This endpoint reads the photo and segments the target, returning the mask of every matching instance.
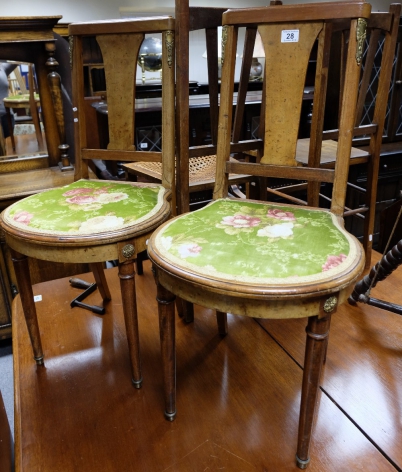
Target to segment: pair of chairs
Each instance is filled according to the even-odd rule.
[[[223,14],[222,71],[214,201],[203,209],[171,218],[171,200],[174,193],[175,138],[174,121],[174,19],[161,17],[74,24],[68,28],[72,37],[73,78],[76,136],[76,182],[64,188],[51,190],[15,203],[1,214],[1,224],[8,244],[12,249],[23,308],[37,364],[44,362],[26,256],[64,262],[85,261],[90,263],[104,300],[110,298],[103,274],[102,261],[118,258],[124,311],[134,386],[142,386],[135,292],[134,264],[137,254],[146,248],[155,270],[160,327],[166,419],[172,420],[176,417],[175,356],[175,295],[189,302],[216,309],[220,313],[266,318],[308,318],[305,361],[303,377],[296,462],[301,469],[309,464],[309,449],[319,383],[331,318],[338,305],[346,300],[364,267],[364,255],[360,243],[343,228],[347,176],[353,134],[361,64],[362,34],[370,14],[370,5],[357,1],[335,2],[229,10]],[[332,32],[337,21],[348,21],[350,33],[344,67],[336,165],[334,169],[322,169],[317,162],[304,167],[297,164],[296,151],[305,76],[312,48],[318,46],[310,154],[319,158]],[[127,83],[135,84],[136,59],[144,34],[163,31],[162,153],[135,151],[134,146],[134,90],[127,91]],[[246,27],[246,42],[260,33],[266,56],[260,129],[261,139],[232,144],[233,98],[238,27]],[[250,175],[331,183],[333,187],[331,206],[328,210],[262,201],[228,198],[229,174]],[[106,150],[87,149],[84,115],[82,41],[85,36],[95,36],[102,50],[107,86],[110,142]],[[162,163],[162,184],[148,184],[88,180],[88,159],[149,161],[153,159]],[[256,154],[256,163],[230,160],[230,152],[251,151]]]

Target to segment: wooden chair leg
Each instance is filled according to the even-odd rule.
[[[307,335],[301,399],[298,440],[296,459],[297,466],[301,469],[305,469],[310,461],[309,454],[309,448],[310,444],[317,397],[324,357],[329,331],[331,315],[326,314],[322,317],[315,316],[309,318],[306,330]]]
[[[133,260],[130,260],[119,263],[119,270],[118,274],[120,279],[121,292],[126,330],[131,364],[132,372],[132,382],[135,387],[139,389],[142,385],[141,365],[139,343],[138,320],[136,300],[135,273]]]
[[[157,282],[157,294],[160,334],[163,373],[164,381],[165,418],[170,421],[174,421],[176,414],[176,359],[175,336],[175,296]]]
[[[227,317],[227,313],[218,311],[217,310],[216,314],[218,329],[219,334],[222,336],[226,336],[228,332]]]
[[[95,279],[99,293],[100,293],[104,302],[111,300],[111,296],[110,292],[105,275],[104,271],[104,267],[103,263],[91,263],[90,267]]]
[[[34,358],[37,364],[42,366],[44,362],[43,359],[44,358],[36,310],[30,276],[28,258],[24,255],[10,248],[14,268],[25,319],[33,350]]]
[[[194,305],[190,302],[185,301],[187,300],[181,300],[181,311],[183,319],[186,323],[192,323],[194,320]]]

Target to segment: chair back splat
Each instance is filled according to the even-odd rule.
[[[73,72],[75,84],[75,90],[74,101],[77,105],[77,130],[76,151],[81,157],[81,165],[76,167],[76,178],[88,178],[88,160],[94,159],[102,159],[124,161],[150,161],[162,162],[162,184],[174,190],[174,171],[171,167],[171,159],[164,159],[163,155],[170,154],[174,140],[174,126],[171,121],[172,115],[163,111],[174,109],[174,94],[171,87],[162,87],[162,123],[163,131],[161,152],[147,152],[136,150],[134,145],[135,115],[135,92],[138,52],[146,33],[156,32],[160,30],[158,20],[161,25],[167,20],[161,16],[147,19],[131,20],[133,24],[139,25],[140,31],[136,34],[132,34],[128,31],[121,32],[120,29],[124,28],[124,21],[117,21],[111,26],[105,24],[102,30],[102,22],[95,28],[89,28],[86,23],[71,25],[71,32],[74,36],[73,53]],[[105,69],[108,112],[109,143],[107,149],[102,150],[87,149],[86,138],[84,107],[84,94],[80,91],[84,89],[84,71],[82,60],[83,38],[95,36],[101,50]],[[171,81],[174,70],[173,29],[163,31],[163,44],[166,52],[164,56],[165,63],[162,69],[162,82]],[[117,63],[122,66],[116,74]],[[127,84],[133,85],[128,88]]]
[[[371,10],[370,5],[359,1],[343,1],[227,10],[222,16],[222,74],[218,128],[216,175],[213,201],[203,208],[173,218],[157,229],[149,239],[148,254],[153,264],[157,286],[164,379],[165,417],[172,422],[176,415],[174,297],[224,313],[255,318],[308,318],[296,461],[299,468],[305,469],[309,462],[309,449],[321,372],[328,340],[331,316],[335,313],[338,305],[346,300],[364,267],[364,255],[360,242],[345,230],[343,223],[347,177],[355,122],[364,33]],[[258,30],[265,53],[261,114],[258,139],[238,141],[233,120],[233,109],[236,53],[239,28],[245,28],[245,42],[255,39]],[[350,36],[344,63],[344,76],[336,164],[333,169],[319,168],[332,34],[338,21],[349,22]],[[260,191],[261,200],[232,198],[228,190],[230,175],[255,175],[260,182],[268,178],[307,181],[317,185],[323,182],[333,184],[331,207],[323,209],[313,205],[303,206],[267,200],[267,191]],[[313,47],[317,52],[313,113],[308,166],[302,166],[297,160],[297,147],[301,109],[307,69]],[[231,153],[249,152],[250,161],[233,160]]]
[[[108,302],[111,296],[103,269],[104,262],[117,260],[131,366],[132,383],[139,389],[142,382],[139,347],[134,266],[138,254],[146,250],[147,241],[154,229],[171,217],[171,202],[174,195],[174,150],[175,122],[174,93],[174,19],[170,17],[157,17],[126,20],[109,20],[68,25],[71,39],[73,67],[73,99],[75,131],[75,182],[66,186],[45,191],[21,200],[8,207],[1,215],[1,224],[7,244],[11,248],[18,285],[36,362],[42,365],[44,357],[29,272],[28,257],[54,262],[77,263],[89,263],[103,301]],[[138,53],[145,34],[161,33],[163,40],[162,107],[163,145],[162,152],[145,153],[134,148],[134,105]],[[94,37],[101,48],[105,70],[109,112],[109,143],[107,149],[89,149],[85,122],[83,42],[89,37]],[[122,181],[89,179],[89,167],[93,159],[121,161],[154,160],[161,164],[162,172],[161,183],[138,183]],[[80,296],[71,305],[85,306]]]

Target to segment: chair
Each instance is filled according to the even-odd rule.
[[[43,364],[43,353],[30,280],[27,257],[53,261],[90,263],[100,292],[105,303],[111,298],[103,273],[103,261],[118,260],[124,311],[134,386],[140,388],[141,380],[134,271],[134,262],[138,253],[146,249],[146,242],[152,231],[170,216],[171,210],[170,202],[174,188],[174,22],[171,16],[128,20],[101,21],[92,23],[77,23],[69,26],[73,47],[73,95],[75,131],[76,182],[61,188],[49,190],[22,200],[8,207],[1,215],[1,223],[7,244],[11,247],[20,294],[34,353],[37,364]],[[135,80],[137,53],[146,33],[162,32],[164,48],[162,113],[164,134],[162,153],[144,153],[133,147]],[[102,51],[106,74],[109,108],[109,144],[106,150],[88,149],[84,114],[82,42],[88,36],[95,36]],[[163,174],[162,184],[142,184],[88,179],[88,161],[95,158],[114,160],[136,160],[155,159],[162,162]],[[127,88],[128,83],[132,84],[132,89]]]
[[[21,75],[19,67],[14,70],[19,86],[18,93],[14,86],[13,88],[15,93],[4,99],[4,103],[7,113],[10,132],[10,137],[13,150],[16,149],[13,125],[11,117],[11,109],[29,109],[29,115],[15,115],[14,119],[16,124],[33,124],[39,148],[39,152],[45,149],[40,123],[39,111],[40,105],[40,99],[37,91],[37,87],[35,81],[33,64],[29,64],[28,69],[28,82],[29,90],[26,89],[24,80]]]
[[[367,181],[366,189],[348,182],[348,187],[352,192],[363,195],[363,204],[361,198],[357,198],[359,205],[355,208],[345,208],[344,217],[353,216],[364,219],[363,236],[362,242],[365,250],[366,262],[366,269],[371,268],[371,259],[376,211],[376,200],[381,148],[384,126],[388,109],[387,105],[395,54],[401,8],[401,4],[392,4],[388,12],[378,12],[372,13],[367,26],[367,38],[365,42],[362,63],[362,71],[357,106],[353,145],[350,158],[350,165],[367,163]],[[341,56],[341,61],[331,61],[329,71],[331,93],[332,97],[327,103],[327,113],[325,119],[325,129],[323,137],[320,165],[326,168],[334,168],[336,159],[336,147],[338,110],[341,99],[339,95],[339,80],[343,80],[343,71],[340,65],[343,60]],[[349,38],[349,26],[343,22],[339,22],[334,28],[336,32],[332,47],[333,51],[343,51]],[[298,141],[297,160],[306,165],[309,161],[308,138]],[[316,190],[310,189],[310,204],[317,196]],[[320,197],[329,201],[329,196],[321,190]]]
[[[198,207],[200,198],[194,198],[195,194],[203,193],[201,200],[204,204],[212,198],[204,193],[213,191],[216,162],[216,147],[217,141],[219,84],[218,77],[218,29],[221,25],[222,14],[227,8],[201,7],[189,7],[189,0],[176,0],[175,5],[176,27],[177,31],[176,64],[176,123],[177,135],[176,139],[177,175],[176,188],[178,213],[183,213],[190,210],[191,206]],[[189,57],[189,31],[205,30],[207,54],[209,107],[210,113],[211,137],[211,144],[190,146]],[[160,182],[161,176],[160,165],[156,163],[136,163],[123,165],[128,175],[141,176],[156,182]],[[248,176],[230,175],[230,185],[234,187],[248,181]],[[245,95],[248,83],[248,75],[247,81],[243,81],[238,92],[244,88]],[[240,112],[239,118],[243,116]]]
[[[175,356],[175,296],[220,312],[259,318],[308,318],[305,362],[304,366],[296,462],[301,469],[307,467],[313,419],[330,320],[338,305],[346,300],[364,267],[364,255],[360,243],[344,229],[342,216],[345,202],[347,172],[352,139],[360,70],[358,28],[370,15],[371,5],[355,2],[301,4],[230,10],[223,14],[224,35],[222,48],[224,52],[220,106],[216,178],[214,201],[202,209],[173,218],[155,231],[148,244],[148,253],[154,267],[159,311],[165,407],[165,416],[169,421],[176,417]],[[351,32],[346,63],[336,166],[334,170],[299,166],[295,160],[297,139],[306,70],[313,45],[318,41],[318,53],[313,120],[317,120],[324,110],[325,88],[332,26],[339,19],[349,19]],[[240,26],[255,33],[258,28],[265,50],[266,61],[264,79],[262,139],[238,143],[239,149],[259,149],[257,163],[229,161],[232,126],[232,110],[237,33]],[[331,210],[244,199],[228,198],[228,173],[233,173],[333,183]],[[320,139],[310,139],[310,152],[319,153],[322,145]]]

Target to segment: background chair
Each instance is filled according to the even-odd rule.
[[[184,213],[205,204],[211,199],[215,176],[219,97],[218,60],[218,29],[222,23],[222,14],[227,8],[201,7],[189,7],[189,0],[175,0],[175,11],[177,35],[176,62],[176,131],[177,184],[176,188],[178,213]],[[208,72],[208,85],[210,128],[210,143],[196,146],[190,146],[190,117],[189,54],[189,32],[205,29],[206,47],[206,56]],[[160,182],[161,176],[160,165],[156,163],[135,163],[122,165],[128,175],[140,176],[148,180]],[[230,184],[236,192],[236,186],[248,181],[248,176],[231,175]],[[248,76],[246,80],[241,81],[239,87],[239,93],[247,94]],[[244,108],[238,114],[239,125],[238,130],[239,134]],[[249,60],[251,66],[251,56]]]
[[[224,34],[224,54],[219,123],[216,182],[213,202],[202,209],[174,218],[155,231],[148,244],[148,253],[154,267],[158,293],[165,406],[165,417],[172,421],[176,416],[175,365],[175,327],[174,304],[175,295],[191,302],[223,312],[260,318],[308,318],[305,362],[304,366],[296,464],[304,470],[309,461],[309,447],[321,371],[331,318],[337,306],[345,301],[364,266],[364,256],[360,243],[343,228],[343,220],[347,176],[356,108],[360,69],[359,44],[357,38],[358,25],[370,16],[370,5],[358,2],[341,2],[228,10],[223,16]],[[306,71],[313,46],[318,42],[313,122],[319,122],[324,110],[328,62],[333,24],[339,19],[349,19],[351,31],[345,69],[336,166],[334,170],[299,166],[295,158]],[[266,59],[261,130],[262,139],[237,143],[240,150],[258,150],[257,163],[230,161],[232,131],[234,76],[237,36],[239,26],[246,27],[254,36],[258,27],[264,47]],[[228,198],[228,177],[229,173],[333,183],[331,210]],[[310,140],[310,153],[320,155],[322,133],[315,133]]]
[[[11,117],[11,109],[21,109],[28,110],[28,114],[14,115],[14,120],[15,124],[33,124],[38,145],[40,151],[45,150],[44,142],[41,129],[39,109],[40,109],[40,98],[37,92],[38,88],[36,83],[33,64],[28,64],[28,91],[25,84],[25,80],[22,76],[18,66],[14,71],[18,85],[17,89],[15,85],[11,85],[11,96],[7,97],[4,101],[8,116],[10,135],[13,150],[16,150],[14,133],[14,129]]]
[[[140,365],[134,271],[134,262],[138,253],[144,250],[151,232],[170,216],[170,201],[174,184],[174,22],[171,17],[157,17],[150,19],[142,19],[73,24],[69,26],[69,32],[73,39],[73,102],[75,111],[76,183],[26,198],[7,208],[1,215],[1,222],[7,243],[12,250],[13,260],[22,302],[36,362],[43,364],[43,353],[30,280],[27,257],[53,261],[90,263],[100,292],[104,301],[110,300],[110,294],[104,278],[103,261],[118,260],[125,318],[134,386],[140,388],[142,379]],[[135,81],[137,54],[146,33],[162,32],[164,48],[162,112],[164,133],[162,153],[144,153],[135,151],[133,144]],[[107,150],[88,149],[85,123],[82,50],[83,37],[94,36],[101,47],[105,67],[109,106],[109,131],[110,141]],[[163,176],[162,184],[141,184],[106,181],[89,180],[88,161],[97,158],[115,160],[134,160],[155,159],[162,162]],[[127,89],[128,83],[132,84],[132,89]]]
[[[377,185],[384,125],[389,109],[387,105],[395,54],[401,8],[401,4],[392,4],[388,12],[378,12],[372,13],[367,26],[367,34],[363,45],[362,68],[357,105],[353,144],[350,156],[350,165],[367,164],[367,180],[366,189],[348,182],[349,193],[361,195],[351,199],[357,204],[352,208],[346,208],[343,216],[363,220],[363,226],[346,221],[347,226],[355,235],[360,228],[363,234],[362,241],[365,251],[367,270],[371,265],[371,255],[375,230]],[[344,68],[345,56],[349,39],[349,24],[338,22],[334,26],[334,30],[329,67],[329,94],[327,95],[326,112],[324,116],[324,131],[322,135],[322,147],[319,161],[317,156],[309,156],[308,151],[309,138],[299,140],[297,150],[297,160],[305,165],[319,165],[324,168],[334,168],[336,160],[336,140],[339,136],[338,123],[342,97],[340,91],[344,76]],[[317,197],[330,202],[330,193],[325,186],[320,189],[310,186],[307,201],[311,204],[317,204]],[[317,123],[312,123],[312,133],[317,132]]]

